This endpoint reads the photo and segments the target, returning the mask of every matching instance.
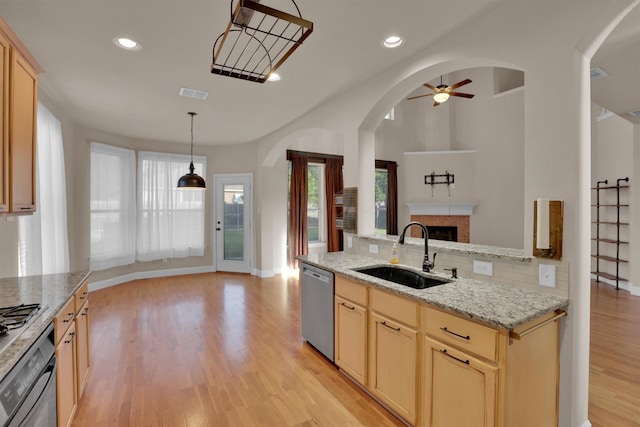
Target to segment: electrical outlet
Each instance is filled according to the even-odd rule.
[[[369,244],[369,253],[377,254],[379,253],[378,246],[377,244]]]
[[[347,239],[347,246],[348,248],[352,248],[353,246],[353,238],[352,236],[348,236]]]
[[[490,262],[474,260],[473,265],[473,272],[477,274],[489,276],[492,276],[492,262]]]
[[[545,287],[556,288],[556,265],[551,265],[539,264],[539,285]]]

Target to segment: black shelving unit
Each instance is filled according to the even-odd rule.
[[[623,182],[628,183],[630,179],[627,177],[616,180],[616,185],[608,185],[608,180],[598,181],[595,187],[591,189],[596,191],[596,203],[592,205],[595,209],[596,213],[595,221],[591,222],[595,224],[596,236],[591,238],[596,242],[595,248],[596,252],[592,256],[596,261],[596,269],[592,273],[598,282],[603,278],[615,281],[617,290],[618,290],[620,281],[628,281],[620,276],[619,269],[621,263],[626,263],[629,261],[620,258],[620,249],[621,245],[626,245],[630,242],[620,240],[621,228],[630,224],[620,221],[621,208],[629,208],[629,204],[622,204],[620,198],[620,190],[629,188],[629,184],[622,184]],[[616,204],[601,203],[600,198],[600,191],[616,190]],[[601,209],[612,209],[616,209],[616,221],[601,221],[600,217]],[[615,245],[616,252],[616,256],[606,255],[600,255],[600,244]],[[600,261],[615,263],[615,274],[600,270]],[[610,230],[611,228],[615,228],[615,238]],[[601,227],[603,226],[604,238],[601,234]]]

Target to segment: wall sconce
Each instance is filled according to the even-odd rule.
[[[538,198],[534,203],[534,222],[533,255],[537,257],[559,260],[562,258],[563,211],[563,201],[554,201],[543,198]]]

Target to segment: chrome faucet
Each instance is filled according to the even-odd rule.
[[[413,225],[419,226],[422,230],[425,241],[425,252],[422,267],[423,272],[428,272],[435,267],[435,263],[436,253],[433,254],[433,259],[432,263],[429,259],[428,250],[428,231],[425,225],[415,221],[412,221],[405,226],[402,232],[398,241],[399,244],[404,245],[405,233],[408,228]]]

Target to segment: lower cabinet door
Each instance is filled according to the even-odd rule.
[[[75,325],[73,321],[67,331],[61,339],[56,348],[57,368],[57,405],[58,427],[65,427],[70,425],[76,408],[77,401],[76,390],[75,349],[76,343],[75,337],[76,335]]]
[[[416,394],[418,380],[417,371],[417,331],[373,313],[371,319],[369,357],[370,364],[369,389],[395,412],[411,424],[415,424],[417,408]]]
[[[336,295],[335,300],[335,361],[336,365],[343,369],[346,373],[361,384],[366,386],[366,356],[367,314],[366,309]]]
[[[87,299],[74,320],[76,327],[76,335],[77,339],[76,344],[76,378],[77,376],[76,392],[78,401],[79,401],[83,391],[89,367],[89,331],[88,327],[89,307],[89,302]]]
[[[422,425],[433,427],[448,427],[452,426],[481,427],[495,426],[496,420],[497,388],[497,367],[478,360],[456,349],[429,338],[425,337],[423,357],[423,368]]]

